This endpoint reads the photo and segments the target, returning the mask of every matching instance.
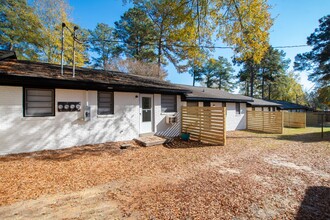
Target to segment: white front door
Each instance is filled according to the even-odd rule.
[[[140,97],[140,134],[153,132],[153,95],[145,94],[141,94]]]

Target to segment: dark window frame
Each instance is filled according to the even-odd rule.
[[[203,107],[211,107],[211,102],[209,101],[204,101],[203,103]]]
[[[178,104],[177,99],[177,95],[171,95],[165,94],[161,94],[161,113],[176,113],[178,111],[177,108]],[[167,110],[167,108],[164,112],[163,107],[163,96],[173,96],[174,98],[174,104],[173,109]],[[175,111],[172,111],[173,110]]]
[[[55,115],[55,88],[45,88],[27,87],[23,87],[23,117],[54,117]],[[51,109],[52,107],[52,113],[50,114],[31,115],[29,115],[25,112],[27,112],[27,90],[51,90],[52,92],[52,96],[51,105],[52,103]]]
[[[236,103],[235,106],[236,115],[240,115],[241,113],[241,108],[240,103]]]
[[[114,115],[114,92],[112,91],[97,91],[97,115]],[[100,107],[99,109],[100,103],[100,93],[111,93],[111,100],[110,113],[102,113],[99,111]]]
[[[195,101],[188,101],[187,103],[187,107],[199,107],[199,102]]]

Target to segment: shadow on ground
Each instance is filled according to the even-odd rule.
[[[330,142],[330,131],[328,131],[323,133],[323,139],[321,136],[321,132],[308,133],[298,134],[292,134],[286,135],[286,134],[277,136],[277,139],[282,140],[294,141],[306,143],[318,142],[322,141],[326,141]]]
[[[46,150],[34,152],[14,154],[4,156],[0,157],[0,161],[7,162],[24,159],[25,158],[29,158],[37,160],[63,161],[67,161],[75,159],[80,158],[86,155],[89,156],[98,156],[102,154],[116,155],[124,152],[126,150],[120,150],[120,142],[108,142],[103,144],[87,145],[79,146],[68,148],[56,150]],[[137,145],[132,142],[130,147],[127,149],[135,149]]]
[[[319,186],[312,186],[314,187],[310,187],[306,190],[304,198],[300,206],[295,219],[298,220],[321,220],[330,219],[330,189],[329,187]]]
[[[205,143],[198,141],[188,140],[190,141],[184,141],[178,138],[177,138],[165,144],[164,143],[164,147],[171,149],[175,149],[190,148],[199,148],[204,147],[217,146],[217,145]]]

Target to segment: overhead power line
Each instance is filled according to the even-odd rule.
[[[208,49],[233,49],[236,47],[226,46],[221,46],[203,45],[189,45],[171,44],[162,44],[162,45],[170,47],[176,47],[187,48],[191,48],[198,47]],[[283,46],[273,46],[273,48],[281,49],[288,48],[294,48],[309,47],[309,45],[287,45]],[[115,43],[130,44],[123,41],[117,40],[103,40],[104,42]],[[155,43],[142,43],[143,46],[156,46],[159,44]],[[88,44],[97,41],[78,41],[79,43],[84,44]],[[139,43],[141,42],[136,42]]]
[[[276,46],[273,48],[292,48],[305,47],[309,47],[309,45],[290,45],[288,46]]]

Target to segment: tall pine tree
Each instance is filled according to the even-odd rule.
[[[114,29],[109,26],[109,25],[102,23],[98,23],[94,30],[89,30],[89,33],[90,51],[96,53],[97,57],[92,58],[94,67],[106,70],[111,58],[118,56],[118,48],[114,32]]]
[[[156,47],[156,40],[157,32],[156,32],[152,22],[144,11],[136,7],[134,7],[125,12],[119,21],[115,22],[115,34],[118,39],[123,43],[119,45],[120,52],[124,53],[126,57],[135,59],[139,61],[152,62],[156,62],[157,58],[155,51]]]
[[[33,9],[27,4],[26,0],[0,0],[0,48],[8,50],[15,50],[18,58],[22,59],[39,60],[38,48],[42,47],[43,42],[42,33],[42,24],[40,20],[34,13]]]

